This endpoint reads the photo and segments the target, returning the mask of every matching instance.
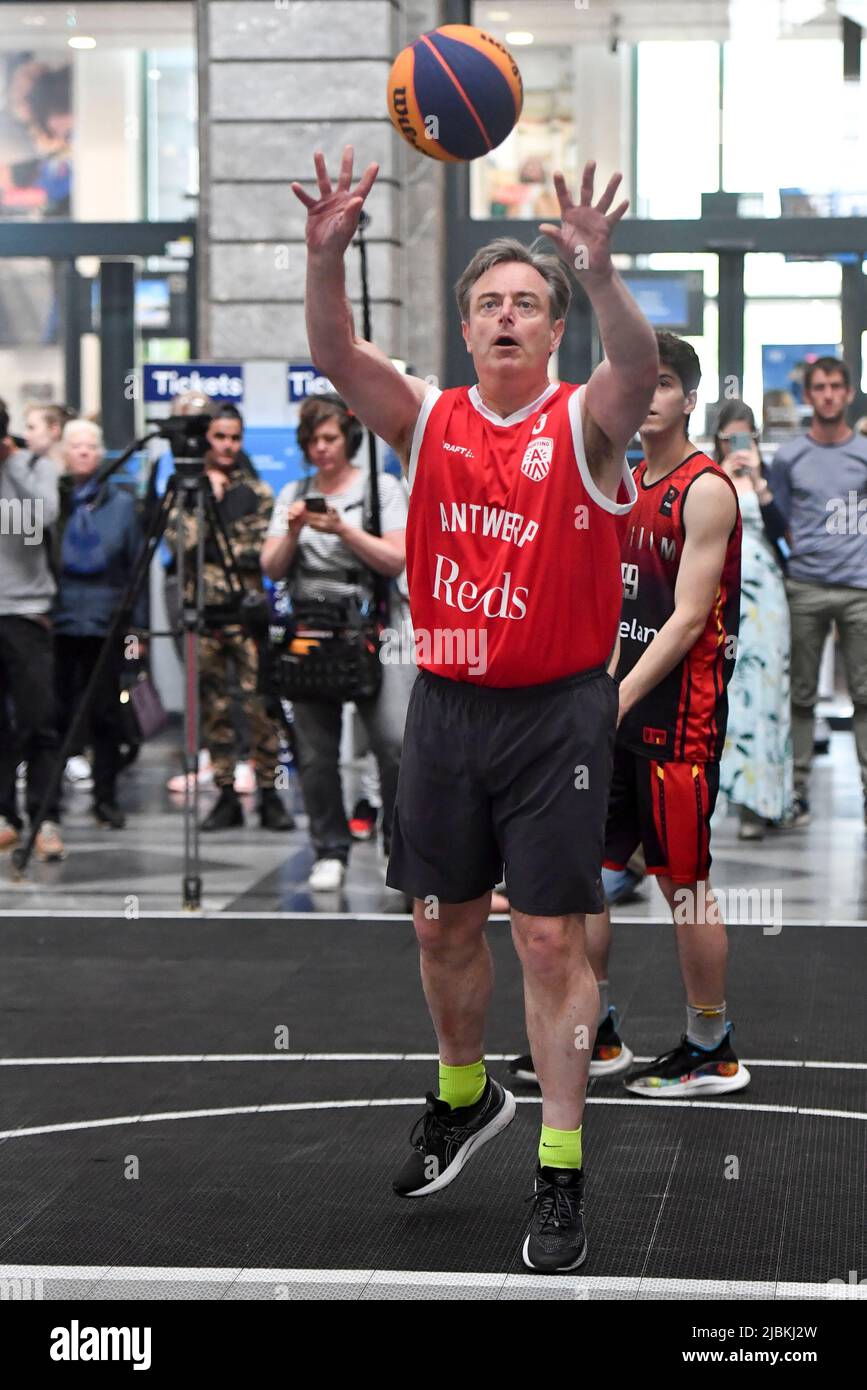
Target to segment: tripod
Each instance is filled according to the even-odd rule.
[[[198,756],[200,732],[199,667],[198,638],[208,618],[246,622],[250,608],[257,611],[264,601],[260,594],[248,594],[234,557],[228,534],[204,470],[205,437],[209,417],[190,417],[182,421],[173,421],[169,440],[177,445],[179,439],[186,452],[175,454],[175,470],[159,503],[148,519],[144,544],[60,750],[37,816],[32,821],[27,841],[13,852],[12,861],[16,877],[21,878],[30,858],[41,821],[57,793],[70,750],[76,745],[104,670],[117,649],[118,640],[128,624],[136,599],[147,581],[152,560],[162,540],[171,513],[177,505],[179,522],[176,549],[177,574],[182,604],[181,621],[184,660],[183,701],[184,712],[183,759],[185,772],[182,901],[184,910],[197,910],[201,904],[201,885],[198,816]],[[229,603],[206,614],[203,598],[203,567],[207,539],[214,544],[231,596]],[[186,599],[184,529],[180,519],[188,510],[196,519],[195,599],[189,604]],[[159,430],[135,442],[99,479],[104,482],[131,453],[164,432]],[[174,633],[150,633],[154,636],[170,636]]]

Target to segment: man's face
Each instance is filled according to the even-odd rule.
[[[697,397],[695,390],[685,394],[680,378],[674,370],[665,363],[661,363],[656,388],[648,414],[640,429],[640,435],[655,440],[672,431],[682,434],[684,418],[694,409]]]
[[[846,408],[854,398],[854,391],[846,386],[842,373],[835,371],[826,372],[819,368],[813,374],[810,387],[805,389],[804,395],[807,402],[812,408],[816,419],[831,425],[839,423],[844,419]]]
[[[229,471],[234,465],[242,446],[242,429],[240,421],[227,418],[217,418],[209,426],[206,436],[209,444],[209,464]]]
[[[24,435],[27,447],[30,452],[44,453],[59,439],[61,430],[57,427],[50,424],[41,410],[32,410],[26,415]]]
[[[462,322],[462,331],[479,377],[484,374],[506,380],[513,376],[533,376],[546,371],[549,357],[562,338],[565,320],[550,321],[550,290],[543,276],[531,266],[520,262],[505,262],[487,271],[471,287],[469,322]]]

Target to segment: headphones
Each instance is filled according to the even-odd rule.
[[[343,399],[334,393],[323,393],[315,398],[319,401],[334,405],[347,417],[345,421],[347,457],[351,460],[357,453],[360,448],[364,438],[364,427],[356,415],[350,411]]]

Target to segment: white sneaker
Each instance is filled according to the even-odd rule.
[[[234,791],[239,794],[248,794],[256,791],[256,775],[252,763],[248,761],[236,763],[234,775]]]
[[[92,768],[87,758],[82,755],[75,755],[67,760],[65,767],[65,777],[68,782],[85,788],[93,786]]]
[[[16,773],[16,787],[22,787],[26,785],[27,762],[22,762],[17,766]]]
[[[316,860],[308,880],[308,887],[313,892],[325,892],[338,890],[342,885],[346,872],[346,867],[343,862],[332,858]]]

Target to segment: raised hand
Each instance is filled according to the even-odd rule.
[[[618,172],[612,176],[594,208],[592,203],[596,162],[589,161],[584,167],[579,204],[573,201],[562,173],[554,173],[554,183],[560,207],[561,227],[548,223],[540,224],[540,231],[554,241],[560,254],[579,279],[606,279],[612,272],[610,241],[613,228],[629,207],[628,199],[623,201],[612,211],[608,212],[623,176]]]
[[[370,164],[353,190],[352,185],[354,149],[349,145],[344,148],[336,189],[332,188],[322,151],[315,152],[314,160],[320,196],[317,200],[309,194],[296,181],[291,184],[291,189],[308,210],[306,229],[306,241],[309,252],[331,252],[342,257],[355,234],[362,206],[374,183],[379,167],[376,163]]]

